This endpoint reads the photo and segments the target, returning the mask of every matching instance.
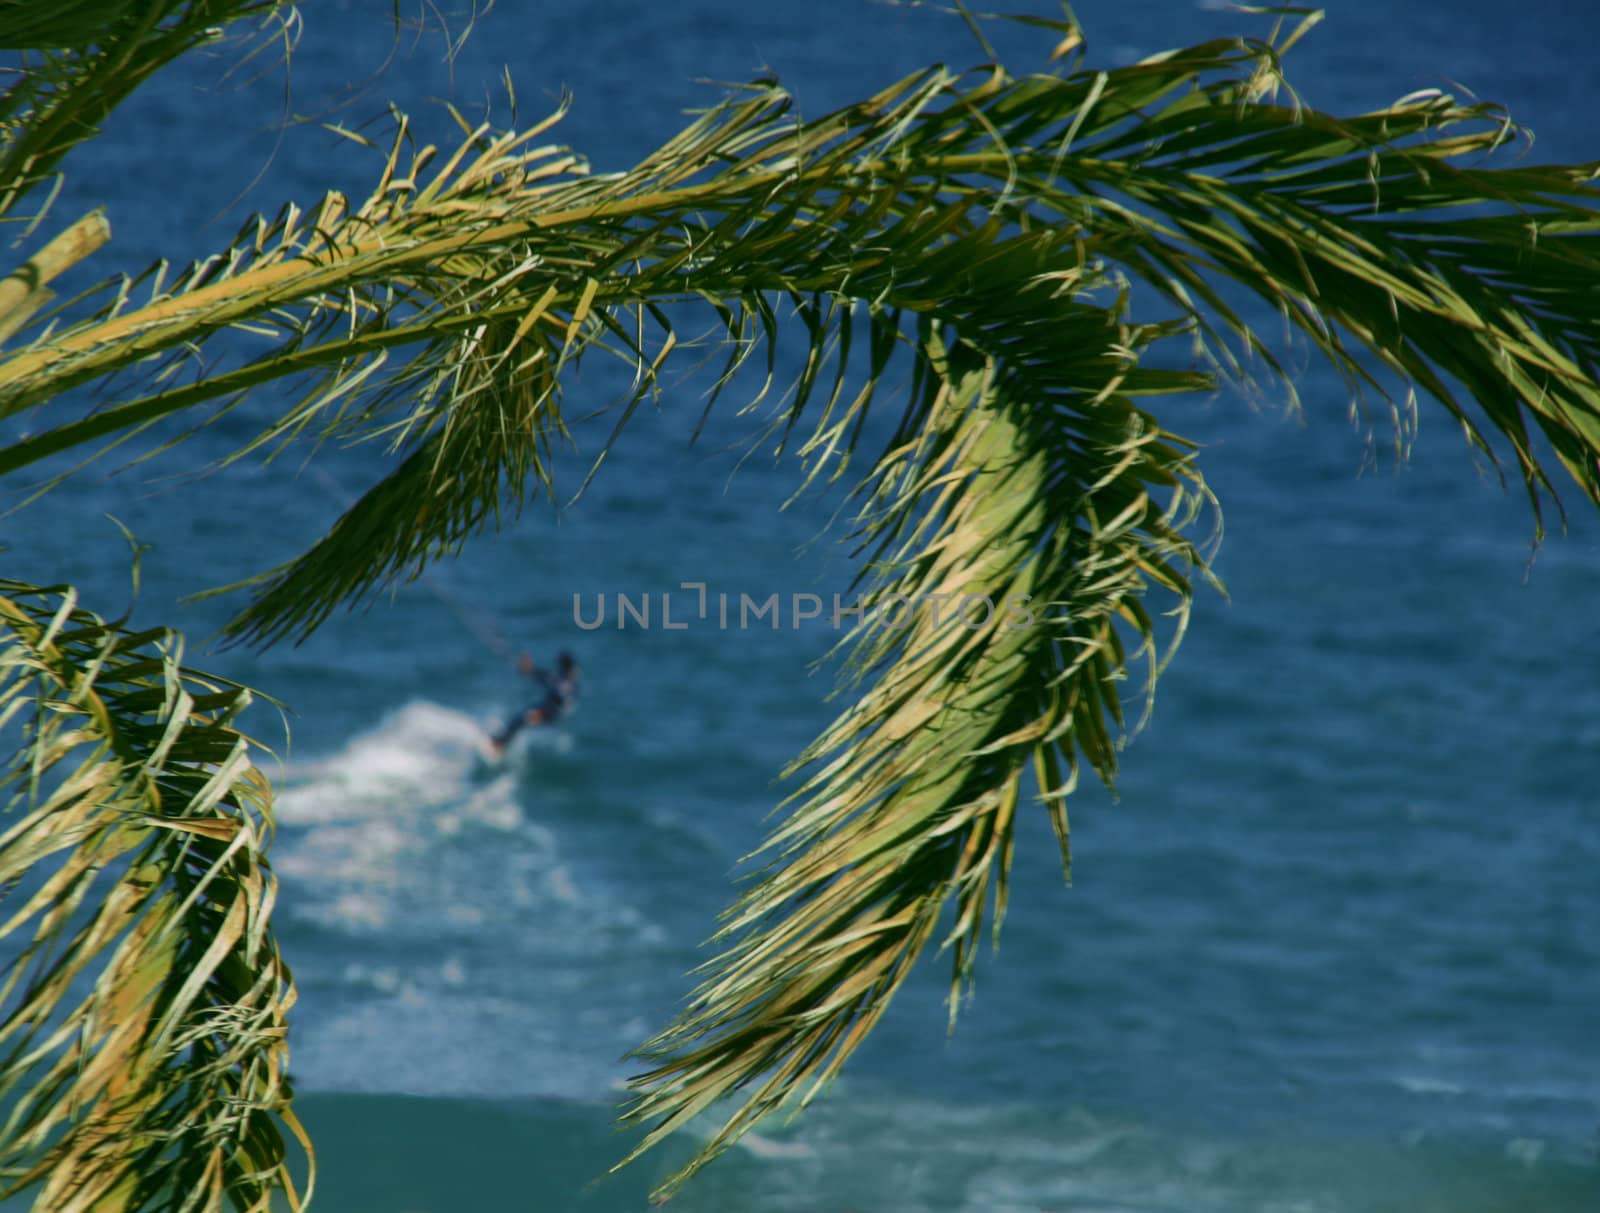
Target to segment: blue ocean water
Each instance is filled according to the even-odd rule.
[[[1298,381],[1305,416],[1233,391],[1160,405],[1169,426],[1198,440],[1228,526],[1218,565],[1231,597],[1204,594],[1149,725],[1126,750],[1118,800],[1088,786],[1074,802],[1075,883],[1063,888],[1047,823],[1024,820],[1007,929],[953,1035],[945,1033],[944,965],[925,965],[828,1099],[712,1166],[673,1203],[689,1210],[1346,1213],[1600,1208],[1600,633],[1600,523],[1582,510],[1531,559],[1529,509],[1474,460],[1442,411],[1425,407],[1410,462],[1395,463],[1381,416],[1371,449],[1336,379],[1312,363]],[[596,1184],[631,1139],[609,1132],[629,1050],[669,1019],[782,789],[776,773],[829,720],[828,629],[578,628],[571,596],[671,593],[688,614],[687,581],[754,596],[844,591],[852,566],[821,533],[834,500],[780,507],[799,482],[795,466],[739,457],[752,426],[726,410],[691,450],[704,380],[640,415],[584,499],[563,514],[539,507],[366,613],[337,617],[303,646],[194,655],[195,662],[279,697],[296,711],[289,746],[269,709],[256,727],[280,751],[279,928],[302,995],[292,1032],[293,1068],[324,1168],[317,1207],[342,1213],[448,1213],[460,1209],[643,1209],[645,1191],[692,1150],[692,1137]],[[97,272],[198,255],[226,240],[245,213],[370,181],[376,164],[307,126],[280,133],[285,111],[369,125],[391,98],[443,142],[451,136],[439,99],[504,111],[499,72],[509,66],[525,118],[575,95],[560,135],[605,170],[628,165],[719,92],[706,83],[776,70],[811,114],[855,99],[929,62],[978,58],[961,22],[933,10],[832,0],[761,10],[728,1],[497,4],[448,63],[437,35],[395,37],[386,3],[311,4],[290,74],[226,79],[227,47],[156,79],[73,164],[58,215],[108,201],[115,237]],[[271,399],[152,465],[103,464],[0,526],[8,574],[78,583],[89,606],[116,615],[129,598],[127,557],[108,511],[149,544],[136,620],[209,636],[229,607],[178,596],[258,571],[303,549],[383,466],[378,451],[326,451],[335,490],[288,455],[192,482],[168,474],[226,450]],[[1537,130],[1536,159],[1582,159],[1600,149],[1595,87],[1578,3],[1349,0],[1290,57],[1290,78],[1314,105],[1363,110],[1424,86],[1468,86]],[[1094,61],[1111,65],[1202,38],[1263,29],[1265,21],[1189,0],[1079,0]],[[478,739],[528,692],[485,638],[496,634],[545,658],[570,646],[586,668],[581,710],[492,770],[474,756]],[[568,388],[574,413],[607,404],[619,381],[596,363]],[[995,41],[1016,70],[1041,64],[1049,43],[1003,28]],[[590,455],[610,428],[604,418],[579,433]],[[575,456],[558,469],[569,492],[586,465]]]

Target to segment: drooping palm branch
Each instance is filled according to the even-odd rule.
[[[565,371],[596,350],[635,367],[619,427],[686,350],[667,305],[704,304],[729,347],[717,390],[764,350],[771,381],[779,337],[797,317],[810,356],[776,411],[775,429],[819,477],[858,476],[868,597],[985,596],[998,609],[980,620],[916,608],[896,627],[863,622],[848,647],[847,684],[860,694],[801,760],[795,806],[770,843],[768,864],[729,914],[719,955],[681,1020],[652,1042],[634,1117],[653,1126],[645,1145],[730,1094],[745,1096],[695,1166],[791,1096],[810,1098],[870,1030],[954,899],[956,984],[968,979],[984,914],[999,919],[1019,805],[1039,801],[1066,849],[1066,799],[1080,759],[1109,781],[1124,728],[1119,684],[1135,659],[1164,660],[1149,589],[1181,620],[1207,555],[1187,530],[1209,496],[1192,449],[1136,400],[1209,385],[1210,377],[1139,366],[1147,345],[1191,331],[1218,367],[1243,373],[1236,342],[1294,385],[1230,299],[1240,287],[1277,308],[1358,390],[1422,389],[1494,459],[1493,437],[1505,440],[1535,509],[1554,486],[1543,443],[1590,501],[1600,502],[1596,166],[1491,167],[1478,163],[1517,133],[1498,109],[1425,92],[1371,114],[1337,118],[1285,98],[1279,55],[1299,36],[1215,41],[1111,71],[1084,70],[1076,26],[1053,28],[1071,62],[1059,75],[923,71],[822,120],[798,121],[775,82],[753,84],[624,174],[593,175],[565,148],[540,144],[554,119],[518,133],[469,124],[453,153],[415,147],[403,117],[371,197],[357,206],[338,195],[248,226],[226,250],[170,280],[160,267],[23,329],[28,341],[0,360],[0,420],[140,366],[146,377],[97,409],[0,448],[0,473],[234,406],[251,389],[291,380],[296,392],[236,458],[302,439],[386,442],[398,462],[308,553],[263,576],[230,634],[256,643],[306,635],[339,607],[416,573],[549,483],[550,445],[566,432],[560,397]],[[898,364],[914,385],[888,449],[857,451],[880,384]],[[244,334],[263,352],[196,375],[189,359]],[[1134,322],[1129,288],[1168,308],[1168,320]],[[1025,596],[1032,626],[1018,627],[1003,603]]]
[[[747,1081],[760,1083],[694,1162],[665,1186],[669,1192],[766,1113],[805,1087],[802,1104],[833,1076],[883,1012],[953,899],[956,919],[941,943],[952,950],[951,1020],[971,973],[990,901],[998,935],[1019,803],[1042,800],[1070,868],[1066,797],[1076,782],[1079,754],[1109,784],[1124,718],[1118,683],[1142,654],[1152,688],[1159,663],[1157,629],[1141,599],[1151,586],[1172,594],[1174,611],[1187,616],[1192,568],[1204,572],[1204,555],[1183,533],[1209,498],[1187,445],[1167,434],[1134,398],[1195,387],[1195,376],[1138,368],[1138,353],[1161,332],[1121,325],[1113,312],[1058,293],[1050,303],[1005,293],[1011,279],[997,278],[987,300],[993,341],[949,338],[937,319],[925,325],[916,427],[874,470],[859,535],[878,550],[865,602],[874,613],[847,640],[856,682],[872,682],[792,767],[816,766],[791,799],[795,806],[763,849],[776,859],[728,915],[719,937],[729,943],[680,1020],[650,1043],[647,1054],[659,1059],[629,1116],[657,1120],[636,1154]]]
[[[298,1209],[279,1123],[304,1138],[289,1106],[284,1019],[295,994],[268,927],[276,882],[261,860],[271,828],[270,790],[233,722],[250,692],[182,668],[180,641],[164,630],[133,633],[78,608],[73,594],[0,581],[0,785],[6,790],[0,820],[0,1041],[0,1200],[37,1185],[34,1207],[60,1213],[117,1209],[212,1210],[228,1195],[239,1209],[267,1211],[272,1191],[283,1186]]]

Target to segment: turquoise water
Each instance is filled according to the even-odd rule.
[[[1075,884],[1063,889],[1045,821],[1023,821],[1012,907],[1000,953],[981,958],[976,997],[947,1036],[942,964],[920,972],[828,1100],[715,1163],[673,1203],[688,1210],[1342,1213],[1600,1208],[1600,901],[1596,771],[1600,766],[1600,525],[1585,513],[1530,561],[1527,506],[1477,467],[1441,414],[1427,411],[1410,465],[1367,451],[1335,380],[1312,367],[1300,378],[1304,422],[1231,394],[1164,404],[1169,425],[1208,444],[1203,463],[1228,519],[1219,565],[1232,598],[1204,597],[1148,727],[1127,750],[1119,801],[1087,788],[1074,804]],[[294,707],[290,746],[269,710],[256,723],[281,757],[278,925],[302,995],[291,1040],[296,1078],[323,1163],[319,1208],[344,1213],[451,1213],[459,1209],[643,1209],[645,1192],[693,1149],[693,1136],[596,1185],[631,1139],[610,1129],[629,1050],[668,1020],[780,788],[776,772],[828,721],[827,630],[581,629],[571,595],[710,591],[828,595],[849,583],[848,556],[818,537],[832,501],[779,510],[797,476],[757,457],[732,475],[747,424],[725,414],[695,450],[686,448],[703,385],[687,384],[638,420],[586,498],[559,519],[540,508],[367,613],[337,618],[304,646],[197,659]],[[736,3],[520,5],[501,0],[450,69],[429,40],[368,83],[390,48],[382,4],[312,5],[292,77],[294,111],[310,113],[360,87],[343,121],[366,119],[390,96],[449,137],[429,98],[480,101],[509,61],[525,115],[570,86],[578,100],[563,136],[609,169],[643,153],[708,93],[691,78],[739,79],[770,65],[813,111],[850,100],[932,59],[973,57],[959,23],[935,13],[832,0],[760,14]],[[292,556],[333,520],[333,496],[290,459],[192,484],[158,478],[178,462],[97,471],[0,526],[16,576],[77,581],[92,607],[116,615],[127,600],[126,554],[106,511],[151,543],[137,619],[209,635],[225,608],[174,600]],[[161,79],[119,121],[119,142],[87,151],[61,208],[116,198],[103,269],[192,254],[227,238],[242,210],[365,180],[363,165],[309,130],[275,141],[283,80],[216,86],[225,57]],[[1365,109],[1417,88],[1458,79],[1538,129],[1538,157],[1578,159],[1600,146],[1580,5],[1430,1],[1406,7],[1344,2],[1290,61],[1307,100],[1333,109]],[[527,689],[482,641],[489,626],[547,658],[570,646],[586,667],[581,710],[492,769],[474,755],[482,730],[518,706]],[[1075,4],[1104,63],[1243,28],[1246,18],[1175,0],[1134,6]],[[575,412],[606,403],[617,382],[596,364],[569,391]],[[375,454],[332,451],[326,463],[347,490],[379,470]],[[196,459],[246,432],[231,421],[191,445]],[[1001,45],[1022,66],[1039,53],[1014,34]],[[607,432],[604,418],[579,435],[590,452]]]

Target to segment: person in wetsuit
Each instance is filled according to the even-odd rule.
[[[527,652],[519,657],[518,668],[520,673],[535,680],[545,689],[545,695],[541,702],[516,714],[491,738],[490,744],[494,755],[502,754],[513,738],[525,727],[552,724],[568,714],[574,706],[579,680],[579,668],[571,652],[563,651],[558,655],[556,672],[552,673],[537,666]]]

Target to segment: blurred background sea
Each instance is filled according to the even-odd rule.
[[[1156,401],[1166,425],[1197,440],[1227,522],[1218,566],[1231,598],[1204,591],[1148,726],[1126,750],[1117,800],[1087,782],[1073,803],[1075,883],[1065,888],[1043,814],[1021,820],[1013,902],[999,954],[981,957],[975,997],[947,1035],[944,962],[926,963],[826,1100],[703,1171],[673,1207],[763,1213],[1222,1213],[1600,1209],[1600,521],[1583,508],[1531,558],[1532,515],[1426,401],[1411,461],[1396,462],[1384,413],[1353,426],[1342,384],[1294,347],[1304,416],[1286,417],[1279,391]],[[289,746],[270,707],[255,709],[255,731],[279,752],[278,928],[298,985],[291,1067],[322,1164],[316,1208],[331,1213],[644,1209],[646,1192],[695,1148],[692,1134],[604,1180],[633,1137],[610,1130],[630,1050],[668,1021],[782,789],[777,772],[829,721],[828,629],[578,629],[572,595],[671,593],[680,619],[694,600],[680,582],[751,595],[845,592],[852,564],[823,530],[837,497],[808,498],[780,512],[799,474],[759,452],[734,469],[756,424],[727,401],[698,445],[687,444],[708,379],[679,382],[634,422],[586,496],[563,515],[542,504],[364,614],[339,615],[298,648],[202,650],[237,599],[179,604],[179,596],[257,572],[299,552],[335,519],[338,492],[364,489],[387,465],[378,449],[324,451],[319,479],[296,450],[195,481],[175,474],[228,451],[283,399],[266,396],[146,465],[115,454],[0,526],[8,575],[78,584],[88,607],[115,616],[129,600],[128,552],[108,512],[149,545],[135,621],[184,628],[194,663],[276,695],[295,710]],[[771,68],[814,116],[929,64],[981,58],[962,22],[938,11],[841,0],[762,6],[728,0],[500,0],[450,59],[441,34],[396,33],[387,2],[306,3],[304,36],[286,74],[221,47],[156,77],[71,161],[52,224],[106,203],[115,235],[94,276],[220,248],[247,214],[338,187],[362,196],[382,161],[286,115],[323,115],[383,142],[388,99],[444,147],[456,140],[442,102],[508,120],[501,70],[509,68],[523,122],[575,97],[557,134],[603,170],[626,168],[734,82]],[[1356,113],[1422,87],[1469,88],[1537,131],[1536,162],[1600,156],[1600,85],[1579,0],[1329,0],[1329,19],[1289,56],[1289,78],[1311,105]],[[1266,31],[1270,22],[1190,0],[1076,0],[1097,67],[1212,37]],[[570,647],[586,671],[579,712],[490,771],[473,758],[476,739],[530,694],[483,637],[492,628],[544,661]],[[592,359],[566,389],[574,416],[612,402],[621,372]],[[1014,72],[1044,67],[1049,35],[1001,26],[990,32]],[[599,417],[557,469],[569,496],[611,424]]]

